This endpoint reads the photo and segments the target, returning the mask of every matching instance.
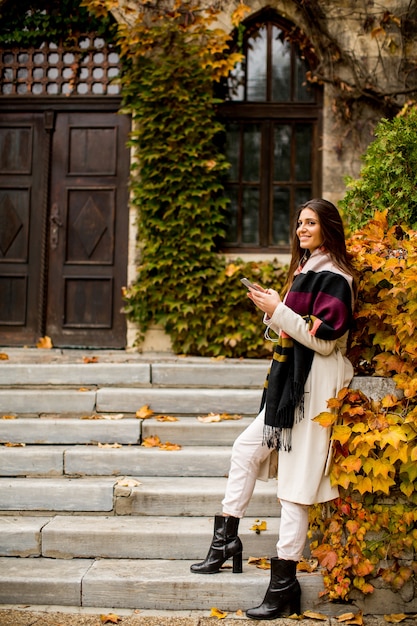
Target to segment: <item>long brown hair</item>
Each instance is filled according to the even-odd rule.
[[[347,274],[352,276],[354,285],[356,273],[353,267],[351,259],[351,255],[347,252],[343,224],[341,217],[337,209],[331,202],[320,198],[310,200],[299,207],[294,219],[292,249],[292,254],[285,291],[290,289],[294,276],[295,271],[299,265],[306,251],[300,247],[299,239],[296,232],[298,223],[299,216],[303,209],[309,208],[315,212],[319,221],[323,238],[322,244],[336,265]]]

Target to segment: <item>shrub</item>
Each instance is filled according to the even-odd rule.
[[[402,223],[416,229],[417,221],[417,107],[411,108],[406,107],[400,115],[392,120],[382,119],[375,129],[376,139],[370,144],[363,158],[364,163],[358,179],[346,178],[347,192],[339,205],[347,218],[352,229],[364,226],[373,216],[376,211],[388,210],[388,221],[390,225]]]

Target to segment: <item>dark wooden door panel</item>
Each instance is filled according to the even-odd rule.
[[[46,145],[45,141],[44,120],[42,114],[23,113],[19,114],[3,114],[0,123],[0,343],[4,345],[14,345],[33,344],[39,336],[39,315],[40,303],[42,231],[45,191],[42,166],[44,161]]]
[[[111,113],[88,114],[78,113],[60,113],[57,119],[53,145],[53,164],[51,190],[51,226],[47,326],[46,330],[55,346],[124,347],[126,342],[125,318],[121,311],[123,305],[121,291],[126,282],[128,227],[128,191],[129,155],[126,144],[130,123],[127,117]]]

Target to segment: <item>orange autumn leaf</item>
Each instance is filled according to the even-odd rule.
[[[396,614],[384,615],[384,620],[389,623],[399,623],[407,619],[408,619],[409,616],[403,613],[404,614]]]
[[[170,451],[174,451],[181,450],[181,445],[168,442],[166,442],[163,444],[161,443],[158,447],[163,450]]]
[[[7,353],[0,353],[0,360],[9,360],[9,355],[8,357]]]
[[[12,419],[16,419],[16,416],[15,415],[11,415],[7,414],[2,416],[2,419],[6,419],[10,420]]]
[[[142,419],[146,419],[150,418],[154,414],[152,410],[150,409],[149,405],[143,405],[141,408],[136,411],[136,417]]]
[[[154,418],[159,422],[174,422],[179,421],[179,418],[173,416],[165,415],[159,415]]]
[[[329,617],[325,615],[317,612],[309,611],[311,610],[307,610],[303,612],[303,616],[310,619],[314,619],[322,621],[327,621]]]
[[[155,436],[150,436],[144,439],[141,445],[144,447],[149,447],[147,448],[155,447],[159,447],[161,444],[160,438],[158,436],[154,435]]]
[[[216,617],[219,619],[223,619],[227,617],[228,613],[220,610],[217,608],[213,607],[211,608],[210,617]]]
[[[92,356],[94,357],[83,357],[83,362],[87,364],[90,363],[98,363],[99,360],[97,356]]]
[[[363,615],[361,611],[359,611],[359,612],[355,614],[351,612],[343,614],[337,617],[337,621],[340,623],[345,623],[343,624],[362,626],[363,624]]]
[[[37,345],[36,343],[37,348],[42,349],[51,349],[53,346],[51,338],[47,336],[44,336],[38,340]]]
[[[100,619],[103,624],[109,623],[116,624],[117,624],[123,619],[118,616],[112,613],[111,613],[107,615],[102,614],[101,616],[100,614]]]

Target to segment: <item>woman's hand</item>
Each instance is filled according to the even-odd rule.
[[[259,291],[257,290],[249,289],[248,296],[260,310],[261,310],[270,318],[273,314],[276,308],[281,301],[281,299],[277,291],[270,289]]]

